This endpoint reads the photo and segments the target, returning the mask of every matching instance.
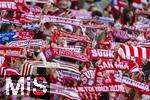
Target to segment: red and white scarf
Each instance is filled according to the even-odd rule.
[[[21,20],[25,20],[34,21],[39,21],[40,19],[40,15],[35,15],[31,13],[22,13],[21,18]]]
[[[53,38],[53,39],[55,42],[58,37],[63,37],[68,39],[66,40],[77,41],[86,42],[90,42],[89,38],[86,36],[80,35],[76,35],[70,32],[66,32],[61,30],[55,30]]]
[[[17,41],[13,41],[7,44],[12,47],[32,47],[30,49],[34,50],[33,49],[34,47],[43,48],[45,47],[45,41],[44,41],[40,39],[36,39],[32,40],[23,40]]]
[[[78,69],[79,69],[79,66],[78,66],[74,64],[70,64],[63,62],[56,61],[54,62],[46,62],[46,63],[42,61],[26,61],[23,65],[22,63],[21,70],[21,75],[27,76],[32,74],[34,69],[35,68],[39,67],[50,68],[62,69],[72,71],[78,73],[80,73]]]
[[[50,94],[55,94],[64,96],[70,99],[77,100],[81,100],[81,99],[78,94],[78,93],[75,89],[66,87],[59,85],[51,83],[50,84]]]
[[[54,62],[61,64],[59,65],[61,66],[56,68],[61,69],[72,71],[76,73],[80,74],[79,69],[79,65],[66,62],[64,61],[54,60],[52,61],[56,61]]]
[[[80,23],[81,21],[77,19],[72,19],[60,17],[55,16],[43,15],[42,23],[43,21],[43,23],[48,22],[61,23],[72,24],[76,25],[80,25]]]
[[[90,56],[90,59],[95,60],[95,59],[106,58],[111,59],[115,57],[114,54],[114,50],[110,50],[100,49],[91,49],[90,51],[89,49],[89,54],[86,54]]]
[[[150,48],[150,42],[145,42],[147,43],[139,43],[139,44],[141,47]]]
[[[92,68],[87,70],[81,74],[81,80],[83,85],[86,86],[90,86],[94,85],[94,81],[95,77],[96,69],[93,68],[92,70]]]
[[[143,90],[148,93],[150,93],[150,86],[147,84],[142,83],[135,80],[131,79],[128,77],[123,76],[118,74],[117,74],[115,75],[114,76],[115,82],[126,84],[128,86],[134,89]]]
[[[3,10],[18,10],[18,8],[16,2],[13,2],[13,0],[6,0],[8,1],[4,0],[1,0],[0,3],[0,9]]]
[[[131,62],[123,61],[114,61],[106,60],[102,60],[100,64],[98,66],[99,70],[103,71],[104,70],[120,70],[125,71],[123,70],[128,71],[132,72],[135,68],[139,68],[138,67],[135,63]]]
[[[79,73],[76,73],[72,71],[64,70],[58,70],[58,72],[62,80],[67,80],[80,81],[81,80],[80,75]]]
[[[41,14],[42,10],[39,6],[32,6],[34,5],[27,7],[31,10],[29,11],[33,13],[33,15]]]
[[[24,48],[14,47],[0,46],[0,54],[11,57],[26,57],[23,49]]]
[[[129,46],[124,44],[121,44],[120,47],[117,52],[118,52],[119,55],[125,59],[127,59],[127,57],[134,57],[146,59],[150,59],[150,52],[149,54],[150,50],[149,48],[145,48],[133,46]]]
[[[106,85],[92,86],[78,87],[71,87],[77,90],[79,92],[125,92],[124,86],[120,84],[112,84],[110,85]]]
[[[24,0],[15,0],[16,3],[18,3],[22,4],[26,1]]]
[[[0,67],[0,76],[7,77],[9,75],[20,75],[16,70],[12,68]]]
[[[18,36],[18,40],[28,40],[33,39],[33,38],[35,34],[34,32],[24,31],[19,31],[17,32]]]
[[[84,62],[87,62],[88,60],[87,56],[85,54],[77,53],[79,52],[74,52],[74,50],[70,50],[62,48],[54,48],[55,50],[55,54],[60,56],[69,58],[77,60]]]
[[[22,23],[20,22],[21,21],[15,18],[2,18],[1,16],[0,21],[0,23],[4,23],[8,24],[6,23],[10,24],[13,23],[11,24],[22,25]]]
[[[91,16],[91,12],[84,12],[76,10],[71,10],[71,14],[74,16],[78,19],[91,19],[92,17]]]
[[[26,0],[26,2],[30,2],[41,3],[48,3],[49,0]]]
[[[25,1],[21,0],[14,0],[16,1],[12,0],[6,0],[8,1],[4,0],[1,0],[0,3],[0,9],[3,10],[10,10],[20,12],[28,12],[29,10],[24,4],[23,2]]]
[[[93,100],[97,99],[95,100],[99,99],[101,94],[99,93],[104,92],[118,92],[125,93],[125,89],[123,85],[119,84],[113,84],[109,85],[105,85],[93,86],[88,86],[80,87],[82,86],[78,87],[70,87],[78,91],[79,96],[83,99],[90,99],[92,100],[95,99]]]

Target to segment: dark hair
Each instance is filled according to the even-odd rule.
[[[129,5],[133,3],[133,0],[127,0],[129,4]]]
[[[97,17],[95,16],[101,17],[102,15],[103,14],[99,11],[95,11],[93,12],[92,13],[92,17]]]
[[[115,21],[116,21],[121,18],[121,14],[119,12],[115,12],[114,15],[114,17]]]
[[[125,21],[131,23],[132,19],[128,16],[129,12],[133,11],[133,9],[132,8],[128,6],[129,7],[125,7],[123,10],[123,16]]]
[[[123,11],[123,15],[127,15],[131,10],[132,12],[132,8],[128,6],[124,8]]]

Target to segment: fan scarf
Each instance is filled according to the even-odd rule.
[[[119,84],[114,84],[116,85],[103,85],[95,86],[91,86],[85,87],[87,86],[83,87],[72,87],[72,88],[77,90],[79,92],[125,92],[124,86]]]
[[[22,12],[22,10],[26,12],[28,12],[30,10],[24,5],[22,0],[16,0],[15,2],[14,0],[7,0],[7,1],[6,0],[2,0],[0,1],[0,8],[1,10],[12,10],[12,11]],[[21,9],[23,9],[21,10]]]
[[[150,52],[149,54],[150,50],[150,49],[146,48],[132,46],[128,46],[128,45],[121,44],[120,47],[117,52],[118,52],[119,55],[125,59],[128,57],[134,57],[146,59],[150,59]]]
[[[139,44],[141,47],[150,48],[150,42],[145,42],[147,43],[141,43]]]
[[[46,61],[47,61],[52,58],[55,54],[54,48],[51,46],[48,48],[44,48],[42,51],[46,59]]]
[[[29,6],[30,12],[32,12],[34,16],[35,15],[39,14],[43,11],[42,10],[40,7],[36,6]]]
[[[41,3],[48,3],[48,0],[26,0],[26,2],[30,2]]]
[[[12,47],[0,46],[0,54],[7,56],[14,57],[25,57],[24,51],[23,48],[16,47]]]
[[[35,33],[33,32],[23,31],[20,31],[16,32],[12,32],[0,33],[0,43],[4,43],[13,41],[18,40],[28,40],[33,39]]]
[[[24,0],[15,0],[16,3],[18,3],[22,4],[26,1]]]
[[[54,60],[55,62],[60,64],[60,65],[59,69],[63,69],[75,72],[76,73],[80,74],[79,69],[79,65],[65,62],[65,61]]]
[[[97,97],[100,96],[101,91],[102,92],[113,92],[126,93],[123,85],[118,84],[108,85],[93,86],[85,87],[66,87],[56,84],[50,83],[50,87],[49,85],[48,87],[46,86],[49,90],[49,86],[50,88],[50,90],[46,92],[53,94],[61,95],[66,97],[70,99],[77,100],[81,100],[81,98],[85,98],[90,99],[88,98],[92,99]]]
[[[149,24],[143,24],[141,25],[138,26],[138,24],[135,28],[135,26],[129,26],[131,27],[125,26],[124,27],[125,29],[135,32],[145,32],[143,33],[148,34],[149,32],[149,31],[145,29],[149,29],[149,25],[148,27]]]
[[[82,73],[81,76],[81,80],[83,85],[88,86],[92,86],[94,84],[95,74],[96,70],[93,68],[94,69],[89,69]]]
[[[106,60],[102,60],[100,64],[98,66],[99,70],[103,71],[104,70],[122,70],[123,72],[123,70],[127,71],[131,71],[131,73],[133,69],[137,67],[135,63],[131,62],[123,61],[114,61]]]
[[[115,57],[114,55],[114,51],[112,50],[98,49],[93,49],[89,50],[89,51],[87,55],[89,55],[91,60],[94,60],[102,58],[106,58],[111,59]]]
[[[21,21],[15,18],[0,18],[0,23],[11,24],[21,25],[22,24]]]
[[[77,60],[84,62],[87,62],[88,60],[87,56],[83,54],[76,52],[73,51],[75,50],[70,50],[63,48],[54,48],[55,50],[56,55],[59,55],[60,56],[69,58]]]
[[[67,18],[59,17],[54,16],[44,15],[42,21],[43,23],[48,22],[61,23],[72,24],[76,25],[80,25],[80,20],[76,19],[71,19]]]
[[[54,62],[46,62],[46,63],[42,61],[27,61],[23,63],[21,67],[21,75],[27,76],[32,74],[33,72],[33,68],[41,67],[50,68],[61,68],[59,64]]]
[[[105,85],[93,86],[88,86],[80,87],[82,86],[78,87],[70,87],[78,91],[79,96],[83,99],[89,100],[87,99],[94,100],[99,100],[99,99],[101,95],[100,93],[103,92],[114,92],[125,93],[125,89],[123,85],[119,84],[113,84],[109,85]]]
[[[0,23],[11,24],[12,22],[10,20],[2,18],[0,18]]]
[[[40,61],[29,61],[25,62],[23,65],[22,63],[21,70],[21,75],[27,76],[32,74],[33,72],[33,68],[41,67],[50,68],[55,68],[59,69],[68,70],[79,74],[80,73],[78,69],[78,66],[77,66],[73,64],[69,64],[61,62],[60,63],[54,62],[48,62],[45,64],[44,62]]]
[[[21,21],[22,20],[35,21],[39,21],[40,19],[40,15],[35,15],[31,13],[22,13],[21,17]]]
[[[28,47],[26,46],[33,47],[44,48],[45,46],[45,42],[43,40],[39,39],[36,39],[32,40],[27,40],[13,41],[8,43],[9,46],[16,47]]]
[[[58,71],[61,78],[61,79],[66,80],[80,81],[80,75],[81,74],[70,71],[64,70],[60,70]]]
[[[101,76],[100,78],[99,73],[100,72],[102,71],[98,69],[98,68],[96,69],[90,69],[85,72],[81,74],[81,79],[82,83],[86,86],[94,86],[100,84],[100,83],[105,85],[106,84],[115,84],[117,83],[122,84],[122,83],[133,89],[135,89],[141,92],[143,92],[142,90],[146,91],[145,92],[145,93],[149,93],[150,89],[149,90],[149,85],[139,82],[124,76],[117,74],[111,74],[108,76],[110,80],[110,83],[107,83],[105,82],[106,80],[107,79]]]
[[[41,23],[51,22],[55,23],[59,23],[68,24],[70,25],[82,27],[81,24],[81,20],[77,19],[73,19],[61,17],[52,16],[48,15],[42,15]],[[83,26],[87,28],[98,29],[96,28],[100,29],[99,28],[103,29],[107,27],[105,24],[99,24],[101,25],[97,24],[99,25],[95,24],[91,24],[89,25],[85,25]]]
[[[20,75],[15,69],[3,67],[0,67],[0,76],[6,77],[8,75]]]
[[[0,9],[3,10],[17,10],[17,7],[15,2],[12,2],[8,0],[9,1],[0,1]]]
[[[150,86],[140,82],[136,81],[124,76],[117,74],[115,76],[114,74],[115,81],[119,83],[123,83],[134,89],[137,88],[138,90],[140,90],[138,89],[143,90],[149,93],[150,91]]]
[[[92,17],[91,16],[91,12],[86,12],[86,13],[81,11],[73,10],[71,10],[71,14],[77,18],[78,19],[91,19]]]
[[[90,39],[89,41],[88,37],[81,35],[76,35],[72,33],[59,30],[55,30],[53,38],[53,41],[56,41],[58,37],[63,37],[68,39],[66,40],[77,41],[86,42],[90,42]]]
[[[69,50],[79,53],[81,53],[81,48],[71,47],[54,47],[58,49],[60,49],[58,48],[63,49]]]
[[[100,22],[109,23],[111,23],[109,22],[114,23],[114,19],[113,18],[105,17],[100,17],[95,21]]]
[[[80,100],[80,96],[79,98],[78,93],[75,89],[68,88],[60,85],[50,83],[50,93],[52,94],[56,94],[64,96],[74,100]]]
[[[33,38],[35,34],[34,32],[24,31],[19,31],[17,32],[18,36],[18,40],[28,40],[33,39]]]

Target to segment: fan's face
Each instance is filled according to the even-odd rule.
[[[63,0],[61,1],[59,6],[62,8],[68,8],[69,6],[69,1],[67,0]]]

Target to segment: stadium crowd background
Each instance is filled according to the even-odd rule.
[[[27,61],[33,61],[54,62],[54,61],[58,63],[62,62],[71,66],[73,65],[78,66],[77,69],[81,77],[83,73],[91,69],[91,68],[96,69],[101,62],[102,61],[117,61],[119,62],[124,61],[129,62],[136,65],[136,70],[132,72],[127,71],[115,70],[111,71],[109,70],[101,71],[102,78],[103,76],[102,82],[98,85],[107,85],[112,82],[109,78],[110,74],[118,73],[122,75],[137,81],[141,82],[150,86],[150,62],[149,64],[150,56],[150,51],[148,50],[150,46],[150,4],[149,0],[48,0],[37,0],[33,1],[31,0],[27,0],[28,2],[21,3],[19,2],[17,6],[21,5],[21,8],[15,9],[15,10],[7,8],[0,7],[0,34],[6,34],[13,32],[16,33],[14,37],[3,35],[8,38],[4,39],[2,35],[0,35],[1,48],[5,48],[10,47],[10,43],[13,41],[19,41],[34,40],[38,39],[36,48],[31,48],[28,45],[22,49],[24,49],[25,57],[10,55],[8,56],[2,53],[1,56],[5,58],[1,60],[0,71],[2,72],[4,66],[6,73],[6,75],[20,75],[21,71],[21,67]],[[90,93],[86,93],[80,97],[84,100],[146,100],[150,100],[150,91],[146,93],[137,89],[124,85],[125,90],[127,94],[116,92],[94,93],[90,97]],[[86,80],[76,80],[73,78],[61,79],[60,69],[37,68],[37,74],[48,75],[50,76],[46,79],[51,83],[71,87],[75,87],[80,86],[82,87],[92,85],[83,83]],[[147,48],[146,49],[146,52],[138,51],[136,52],[142,52],[143,54],[136,56],[134,62],[130,59],[124,59],[125,55],[121,55],[119,49],[123,45]],[[94,59],[89,58],[91,49],[115,50],[115,54],[114,58],[109,58],[101,57]],[[75,56],[73,58],[56,54],[57,50],[66,48],[73,48],[71,52],[81,52],[78,54],[83,55],[89,60],[83,62],[84,58],[80,60]],[[0,93],[0,100],[29,100],[35,99],[31,96],[7,96]],[[36,98],[36,100],[46,99],[51,100],[67,100],[68,98],[64,96],[55,94],[50,94],[48,93],[43,96],[39,98]],[[4,77],[2,76],[0,84],[1,87],[5,86]],[[46,16],[56,16],[49,21],[43,18]],[[64,33],[71,34],[71,36],[65,37],[59,35],[60,33],[63,34]],[[70,24],[70,18],[76,21],[80,20],[80,24],[76,24],[72,21]],[[133,57],[136,51],[129,49],[131,50],[126,53],[130,53]],[[43,47],[37,44],[41,41],[45,41]],[[5,3],[10,1],[15,2],[15,0],[3,0]],[[141,57],[145,54],[146,54],[149,55],[145,58]],[[63,22],[57,22],[61,17]],[[80,39],[84,36],[87,40]],[[12,69],[10,72],[5,69]],[[48,57],[46,52],[49,52]],[[72,73],[72,71],[68,70],[67,71]],[[78,47],[77,51],[73,51],[77,49]],[[5,73],[0,73],[2,75]],[[120,33],[117,31],[120,30]]]

